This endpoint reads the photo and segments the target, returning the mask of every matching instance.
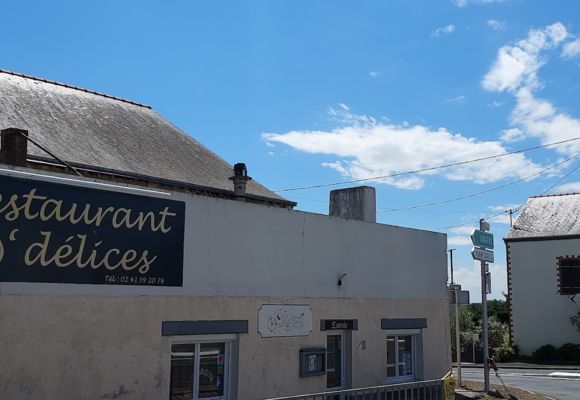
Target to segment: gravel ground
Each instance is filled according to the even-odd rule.
[[[509,391],[516,399],[521,400],[548,400],[548,398],[538,394],[520,389],[516,388],[509,387]],[[492,391],[495,392],[493,396],[489,396],[481,393],[481,397],[478,397],[478,399],[494,399],[498,398],[511,399],[503,386],[499,385],[492,384],[491,387]],[[468,390],[475,392],[483,392],[484,385],[480,382],[468,381],[462,380],[462,387]]]

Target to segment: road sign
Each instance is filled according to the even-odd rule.
[[[474,246],[483,247],[483,248],[492,249],[494,248],[493,234],[480,230],[474,230],[471,235],[471,239]]]
[[[494,261],[494,252],[489,250],[474,247],[471,252],[473,259],[480,260],[480,261],[493,263]]]

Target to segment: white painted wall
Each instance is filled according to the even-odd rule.
[[[358,318],[359,330],[352,332],[352,381],[354,388],[386,384],[386,332],[380,329],[380,318],[414,317],[427,318],[427,328],[423,330],[423,345],[424,379],[439,379],[450,370],[446,302],[429,300],[409,300],[224,297],[148,296],[24,296],[2,295],[0,301],[0,398],[14,400],[71,400],[86,399],[155,400],[168,399],[171,345],[172,337],[161,337],[161,323],[165,320],[248,319],[250,332],[239,335],[239,400],[255,400],[272,397],[326,391],[325,376],[299,378],[299,350],[306,347],[326,347],[326,333],[319,330],[320,318]],[[313,312],[313,330],[309,336],[276,338],[261,338],[258,332],[257,319],[259,306],[272,303],[309,304]],[[360,346],[362,340],[366,345],[364,349]],[[121,391],[123,396],[113,397]]]
[[[353,387],[383,384],[386,373],[386,334],[380,328],[380,318],[427,318],[428,327],[423,330],[424,379],[441,378],[450,368],[446,281],[446,236],[439,233],[361,222],[234,201],[175,193],[149,195],[186,201],[184,285],[178,288],[32,283],[0,283],[0,397],[19,400],[38,399],[120,398],[140,400],[168,398],[171,338],[161,336],[161,321],[185,320],[248,319],[249,333],[240,335],[239,400],[251,400],[272,396],[321,391],[325,389],[324,377],[298,378],[298,351],[307,346],[325,346],[325,333],[319,331],[319,319],[358,318],[359,330],[353,332]],[[310,336],[290,338],[261,338],[257,331],[258,311],[262,304],[309,304],[313,311],[313,329]],[[347,273],[341,289],[337,285],[337,276]],[[73,184],[91,186],[91,181],[80,181]],[[354,348],[363,340],[367,349]],[[122,192],[134,192],[129,189],[115,188]]]
[[[558,293],[557,278],[557,256],[580,255],[580,239],[569,240],[555,240],[520,242],[509,242],[508,249],[510,259],[512,286],[512,306],[513,338],[521,353],[529,355],[542,345],[549,344],[558,347],[568,342],[575,343],[580,343],[580,333],[570,323],[569,318],[577,313],[580,307],[572,302],[569,297]]]
[[[0,283],[0,294],[87,295],[193,295],[321,297],[402,299],[446,299],[446,234],[386,225],[369,223],[235,201],[173,192],[166,196],[153,193],[155,197],[168,198],[186,202],[184,273],[184,285],[179,288],[158,287],[18,283]],[[340,289],[337,285],[337,277],[343,273],[347,274]],[[132,193],[119,187],[119,191]]]

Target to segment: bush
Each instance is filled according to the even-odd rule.
[[[567,361],[580,361],[580,345],[571,343],[566,343],[557,350],[557,354],[558,360]]]
[[[557,349],[553,346],[548,344],[540,347],[540,348],[533,352],[532,356],[535,361],[542,362],[549,361],[553,361],[557,359],[558,353]]]
[[[503,346],[496,348],[494,353],[495,359],[496,361],[501,362],[508,362],[518,360],[519,356],[517,348],[516,348],[509,346]]]

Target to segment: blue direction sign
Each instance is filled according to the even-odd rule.
[[[494,261],[494,252],[489,250],[474,247],[471,252],[473,259],[474,259],[486,262],[493,263]]]
[[[474,230],[471,235],[471,239],[474,246],[490,249],[494,249],[494,245],[493,234],[480,230]]]

